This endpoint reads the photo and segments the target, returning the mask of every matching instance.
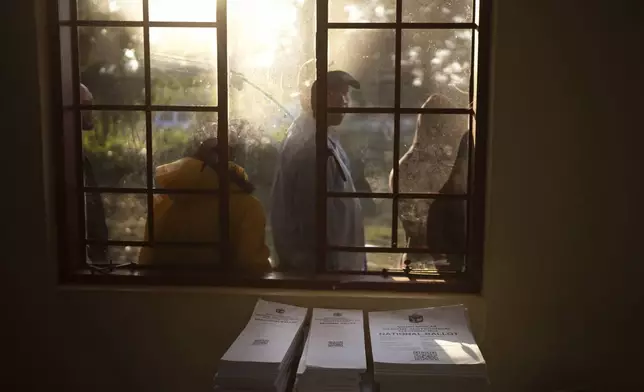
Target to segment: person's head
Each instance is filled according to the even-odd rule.
[[[348,106],[348,98],[349,88],[352,87],[356,89],[360,89],[360,83],[348,73],[343,71],[336,70],[327,72],[327,106],[331,108],[343,108]],[[329,113],[327,116],[327,124],[330,126],[338,125],[343,121],[344,113]],[[317,81],[314,81],[311,87],[310,96],[311,107],[314,117],[317,109],[316,105]]]
[[[203,169],[207,166],[219,173],[219,168],[217,164],[219,160],[219,154],[221,148],[216,137],[212,137],[201,142],[196,149],[196,151],[190,154],[192,157],[203,162]],[[254,185],[249,181],[248,177],[242,168],[233,163],[233,157],[232,148],[229,146],[229,157],[228,172],[230,176],[230,180],[241,188],[244,192],[251,193],[254,191]]]
[[[81,111],[81,122],[82,130],[94,130],[94,124],[93,119],[92,112],[87,110]],[[91,93],[88,88],[84,85],[80,83],[80,105],[91,105],[93,101],[93,97]]]

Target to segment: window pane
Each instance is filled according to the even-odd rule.
[[[401,116],[401,129],[399,175],[399,193],[436,193],[463,194],[467,193],[468,154],[468,143],[469,115],[460,115],[428,114]],[[416,143],[412,144],[415,139]]]
[[[367,253],[368,271],[380,271],[385,268],[388,269],[404,269],[406,260],[412,262],[408,265],[412,268],[412,274],[414,271],[431,272],[454,272],[462,270],[464,264],[465,256],[461,254],[443,255],[418,254],[404,253]]]
[[[329,0],[329,22],[339,22],[362,23],[368,22],[377,23],[395,22],[395,0]]]
[[[329,135],[339,145],[333,160],[338,176],[334,179],[333,186],[327,190],[335,192],[353,192],[344,177],[346,169],[353,180],[356,192],[389,192],[389,177],[393,162],[393,115],[387,114],[345,114],[341,124],[331,129]],[[334,116],[339,114],[328,114]]]
[[[216,64],[217,60],[216,45],[217,40],[216,29],[212,28],[164,28],[150,28],[152,93],[152,103],[159,105],[177,105],[184,106],[217,105],[217,85]]]
[[[470,30],[414,30],[403,30],[401,61],[401,106],[406,107],[422,107],[430,96],[437,94],[441,95],[443,99],[430,102],[424,106],[433,107],[468,108],[470,83],[472,34]]]
[[[142,104],[144,100],[144,69],[143,28],[99,27],[79,27],[79,59],[81,82],[87,86],[92,93],[95,104],[122,105]]]
[[[315,75],[314,48],[315,21],[313,17],[315,8],[315,1],[271,0],[237,0],[228,2],[228,55],[230,75],[228,95],[229,103],[229,137],[235,144],[234,159],[245,171],[255,188],[253,194],[261,203],[267,218],[271,214],[270,194],[280,146],[286,135],[286,131],[296,117],[302,113],[302,98],[311,96],[305,87],[305,81],[311,82]],[[267,219],[266,243],[271,249],[272,260],[277,260],[272,241],[272,232],[269,219]]]
[[[262,204],[266,217],[270,215],[271,208],[270,195],[278,158],[278,152],[281,141],[285,136],[286,128],[289,124],[284,124],[276,130],[268,124],[262,125],[250,112],[247,116],[230,120],[229,129],[230,153],[234,162],[243,168],[249,180],[255,188],[253,194]],[[271,259],[278,260],[273,244],[270,221],[266,221],[266,243],[271,251]],[[275,113],[276,117],[280,113]]]
[[[270,194],[278,157],[278,153],[279,145],[278,141],[269,130],[256,125],[247,120],[239,119],[235,119],[230,122],[229,135],[231,150],[235,163],[243,167],[249,179],[255,187],[254,195],[259,199],[267,213],[270,211]]]
[[[402,248],[427,248],[435,252],[440,258],[446,253],[465,253],[466,249],[466,201],[451,199],[400,199],[398,213],[405,236],[405,240],[398,245]],[[410,254],[409,259],[414,260],[414,256]]]
[[[107,20],[111,21],[115,20],[128,21],[141,21],[143,17],[142,0],[77,0],[78,16],[78,20]]]
[[[93,124],[93,130],[84,130],[83,135],[84,164],[85,184],[91,187],[146,187],[146,154],[145,117],[142,112],[126,111],[122,112],[112,111],[94,111],[83,113],[84,119],[91,115],[91,120],[83,120]]]
[[[92,260],[92,258],[88,256],[88,262],[98,266],[107,268],[108,266],[105,261],[110,261],[114,264],[138,263],[139,253],[142,247],[134,246],[105,246],[107,256],[107,260],[103,261],[96,260]],[[95,247],[95,245],[90,245],[89,248]]]
[[[85,197],[86,201],[86,230],[87,238],[93,240],[144,241],[145,223],[147,216],[147,202],[146,195],[138,194],[110,194],[86,193]]]
[[[216,22],[216,12],[217,0],[148,0],[149,6],[149,16],[151,21],[178,22]],[[228,0],[229,6],[235,0]]]
[[[60,27],[60,46],[61,76],[62,98],[62,104],[66,106],[73,104],[73,93],[75,86],[73,86],[73,76],[74,70],[72,58],[72,50],[71,28],[66,26]]]
[[[372,247],[390,247],[392,231],[391,227],[392,221],[392,199],[381,199],[361,198],[360,201],[364,218],[365,246]]]
[[[371,107],[391,107],[394,103],[394,93],[395,71],[393,60],[395,41],[395,31],[387,29],[337,29],[329,31],[328,39],[329,45],[329,70],[341,70],[351,73],[361,84],[361,89],[352,91],[350,98],[350,106]]]
[[[392,212],[393,201],[390,199],[360,199],[363,208],[365,233],[365,243],[367,247],[388,247],[392,246]],[[397,240],[398,244],[402,244],[405,239],[403,228],[398,221],[398,227]]]
[[[364,230],[365,242],[364,247],[388,247],[392,246],[391,235],[392,237],[392,205],[393,203],[391,199],[371,198],[341,198],[331,197],[329,200],[330,209],[334,202],[342,204],[350,204],[356,201],[360,204],[361,210],[360,212],[364,220]],[[339,237],[331,235],[329,239],[329,245],[334,246],[363,246],[361,243],[355,243],[351,238]],[[404,233],[400,232],[399,235],[400,240],[404,240]]]
[[[70,0],[58,0],[58,16],[60,21],[68,21],[70,18]]]
[[[217,136],[217,113],[201,112],[152,112],[153,150],[154,167],[156,167],[176,161],[194,153],[202,141]],[[165,187],[158,184],[155,178],[156,187]]]
[[[474,0],[403,0],[403,22],[422,22],[445,23],[461,23],[472,22],[473,8]]]

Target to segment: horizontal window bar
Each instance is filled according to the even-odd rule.
[[[407,29],[477,29],[478,27],[476,23],[469,22],[459,23],[443,23],[421,22],[409,22],[399,23],[393,22],[385,23],[369,22],[365,23],[355,22],[331,22],[327,24],[329,29],[394,29],[398,28]]]
[[[393,114],[397,113],[404,114],[450,114],[473,115],[476,113],[473,109],[465,108],[407,108],[379,107],[348,107],[344,108],[334,107],[329,107],[327,112],[332,113],[378,114]],[[76,108],[79,110],[98,110],[121,111],[143,111],[147,110],[154,111],[216,112],[218,111],[218,106],[207,106],[153,105],[123,105],[101,104],[80,105],[67,105],[63,107],[66,111]]]
[[[371,198],[394,199],[454,199],[461,200],[469,198],[467,194],[453,194],[431,193],[393,193],[379,192],[375,193],[369,192],[327,192],[327,197],[340,198]]]
[[[114,111],[159,111],[182,112],[218,112],[218,106],[183,106],[161,105],[121,105],[101,104],[79,105],[67,105],[63,107],[66,110],[71,110],[75,109],[79,110]]]
[[[442,252],[441,250],[424,248],[403,248],[381,247],[366,247],[344,246],[336,246],[328,245],[327,247],[329,251],[348,252],[380,253],[404,253],[421,254],[440,253],[452,255],[466,255],[466,252]]]
[[[169,195],[178,194],[195,194],[216,195],[220,192],[218,190],[196,189],[183,189],[161,188],[155,188],[151,189],[143,188],[132,188],[110,187],[84,187],[84,191],[87,193],[102,193],[125,194],[147,194],[151,193],[156,194],[165,194]]]
[[[446,270],[442,271],[434,270],[418,270],[408,273],[401,269],[400,268],[385,269],[387,272],[373,270],[369,271],[348,271],[334,270],[326,271],[322,273],[327,279],[340,275],[344,276],[348,275],[355,278],[362,276],[383,276],[383,274],[390,276],[409,276],[410,274],[417,277],[435,277],[440,276],[453,277],[463,273],[458,271],[450,271]],[[117,264],[101,263],[93,263],[92,266],[109,267],[113,270],[121,268],[160,271],[167,270],[174,271],[178,270],[189,271],[196,269],[203,270],[216,270],[221,269],[221,265],[213,264],[194,263],[168,264],[142,264],[132,262],[128,263]],[[279,279],[285,276],[296,277],[302,276],[296,272],[271,272],[262,277],[264,279]]]
[[[213,267],[210,271],[204,271],[204,268],[198,268],[191,272],[178,268],[174,270],[164,270],[129,268],[116,269],[107,273],[98,273],[89,268],[85,268],[63,275],[63,283],[72,284],[102,284],[113,285],[117,284],[128,285],[134,284],[192,286],[198,285],[211,286],[242,287],[321,290],[371,290],[399,292],[439,292],[478,293],[480,289],[480,283],[473,281],[466,276],[462,274],[430,276],[423,277],[414,275],[410,276],[404,276],[373,274],[368,275],[341,273],[335,274],[327,273],[312,275],[300,275],[287,273],[275,272],[259,276],[248,276],[237,273],[231,274],[223,273]]]
[[[336,107],[329,107],[327,111],[330,113],[348,113],[367,114],[371,113],[380,114],[389,114],[393,113],[408,114],[421,114],[425,113],[438,114],[474,114],[473,110],[469,108],[406,108],[380,107],[379,108],[373,107],[348,107],[344,108]]]
[[[128,246],[143,247],[141,246],[152,247],[156,246],[165,247],[183,247],[206,248],[218,248],[220,244],[213,242],[209,242],[169,241],[134,241],[112,240],[101,240],[85,239],[85,245],[90,245],[122,246]]]
[[[402,193],[372,192],[327,192],[327,197],[338,198],[364,198],[387,199],[449,199],[464,200],[468,198],[468,194],[454,194],[432,193]],[[217,195],[219,190],[193,189],[154,188],[152,189],[142,188],[111,187],[83,187],[85,193],[102,193],[125,194],[146,194],[150,193],[157,194],[166,194],[170,195],[177,194],[194,194]]]
[[[143,21],[125,21],[103,20],[79,20],[77,21],[63,21],[59,22],[59,26],[73,26],[84,27],[88,26],[93,27],[147,27],[145,26],[154,27],[170,27],[193,28],[217,28],[217,22],[180,22],[158,21],[151,21],[147,22]]]

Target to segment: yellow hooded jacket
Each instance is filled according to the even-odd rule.
[[[154,204],[154,233],[156,241],[187,242],[218,242],[220,238],[219,211],[218,197],[214,195],[200,194],[172,194],[168,195],[155,195]],[[230,180],[229,212],[229,225],[233,266],[249,272],[264,272],[270,270],[269,250],[265,243],[265,214],[259,201],[235,182]],[[185,189],[216,190],[220,186],[217,172],[196,158],[184,158],[177,161],[158,167],[156,173],[157,186],[170,189]],[[140,251],[139,260],[141,264],[197,263],[214,264],[219,263],[219,250],[214,248],[181,246],[180,247],[165,246],[145,247]],[[229,165],[231,177],[237,176],[248,182],[247,177],[242,168],[232,163]]]

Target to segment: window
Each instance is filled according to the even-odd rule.
[[[244,285],[266,287],[337,288],[477,292],[481,283],[486,142],[490,2],[470,0],[154,0],[61,0],[50,10],[57,61],[53,69],[61,79],[52,96],[59,109],[54,122],[60,125],[56,144],[61,273],[64,282],[83,282]],[[183,158],[205,140],[216,136],[220,145],[218,167],[226,174],[230,158],[243,167],[267,216],[271,213],[269,202],[280,146],[293,119],[307,109],[301,94],[317,78],[319,87],[316,92],[316,215],[317,273],[312,275],[273,271],[259,277],[230,272],[230,175],[221,175],[219,190],[173,189],[158,182],[157,168]],[[216,198],[219,238],[200,241],[160,240],[154,228],[156,199],[181,196]],[[364,219],[365,247],[340,238],[333,243],[327,233],[327,208],[331,200],[358,200]],[[140,265],[141,248],[165,249],[170,247],[212,251],[220,261],[211,265],[183,260],[175,264]],[[327,190],[327,136],[343,146],[356,191]],[[344,70],[358,79],[362,88],[349,91],[347,107],[330,107],[327,98],[327,71]],[[367,272],[329,270],[325,257],[332,252],[366,253]],[[279,265],[268,220],[265,234],[273,266]],[[344,114],[341,124],[328,129],[330,115]]]

